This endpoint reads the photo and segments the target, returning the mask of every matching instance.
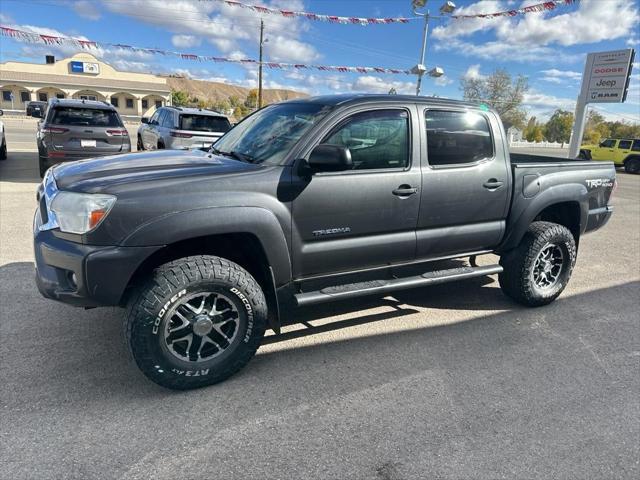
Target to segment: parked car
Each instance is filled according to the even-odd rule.
[[[47,106],[47,102],[43,101],[29,101],[26,105],[26,116],[34,116],[43,117]],[[34,115],[34,112],[40,112],[40,115]]]
[[[34,233],[38,288],[45,297],[81,307],[126,306],[125,332],[137,366],[153,381],[168,388],[187,389],[220,382],[244,367],[256,352],[268,327],[279,333],[281,323],[294,321],[297,307],[497,274],[504,294],[531,308],[548,304],[559,296],[570,280],[581,236],[606,224],[612,213],[609,203],[616,179],[612,163],[509,154],[503,123],[495,112],[482,105],[435,98],[393,95],[347,95],[301,99],[265,107],[240,122],[208,151],[167,151],[123,156],[118,163],[97,159],[52,168],[40,188]],[[499,263],[478,266],[475,257],[493,252],[501,257]],[[436,267],[442,259],[469,259],[469,266]]]
[[[640,139],[617,139],[609,138],[604,140],[597,145],[583,145],[580,150],[580,157],[584,159],[590,159],[602,161],[611,161],[618,167],[624,167],[626,172],[636,174],[640,173]]]
[[[1,120],[0,123],[0,160],[6,160],[7,158],[7,148],[6,141],[5,128],[4,124]],[[3,112],[4,111],[0,110],[0,116],[3,116]]]
[[[207,149],[231,128],[229,120],[224,114],[204,109],[166,106],[158,109],[151,118],[142,117],[142,125],[138,128],[137,143],[138,150],[173,149],[191,149],[196,148]]]
[[[119,114],[113,106],[105,102],[86,100],[62,99],[51,99],[44,113],[34,110],[33,117],[44,118],[38,125],[36,136],[38,146],[40,175],[44,176],[45,171],[51,166],[57,163],[102,156],[126,153],[131,151],[130,139]]]

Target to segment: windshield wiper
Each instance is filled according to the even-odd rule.
[[[253,158],[252,156],[235,151],[227,152],[218,150],[214,147],[210,150],[214,153],[232,158],[248,163],[253,163]]]

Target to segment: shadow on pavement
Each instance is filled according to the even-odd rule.
[[[39,175],[38,164],[38,155],[36,151],[30,152],[15,152],[9,151],[7,160],[0,161],[0,181],[26,183],[38,183],[42,180]]]

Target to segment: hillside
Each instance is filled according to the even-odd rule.
[[[187,92],[192,96],[211,103],[222,100],[227,100],[234,95],[244,102],[249,93],[250,89],[236,85],[192,79],[184,77],[166,77],[167,83],[172,90],[178,90]],[[263,95],[264,103],[266,104],[296,98],[308,96],[303,93],[290,90],[278,89],[263,89]]]

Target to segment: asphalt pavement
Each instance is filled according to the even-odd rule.
[[[37,182],[36,152],[14,152],[9,141],[9,159],[0,165],[0,479],[96,478],[123,479],[210,479],[215,478],[304,479],[590,479],[637,478],[640,474],[640,336],[638,305],[640,289],[640,177],[619,173],[614,215],[607,227],[582,239],[573,278],[563,295],[550,307],[524,309],[501,294],[495,276],[301,310],[298,317],[313,327],[288,326],[282,336],[269,338],[245,370],[218,386],[187,392],[171,392],[147,381],[130,360],[122,336],[122,311],[114,308],[85,311],[43,299],[35,289],[31,231]]]

